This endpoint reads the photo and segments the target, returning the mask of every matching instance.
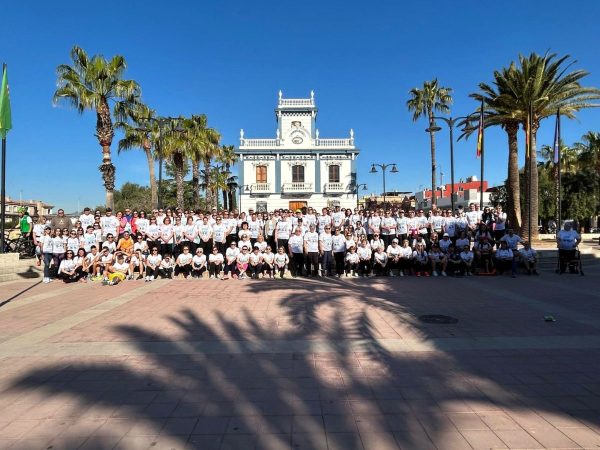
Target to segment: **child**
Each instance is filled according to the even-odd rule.
[[[432,248],[429,254],[429,261],[430,259],[432,273],[434,277],[439,275],[443,276],[447,276],[446,272],[447,260],[446,256],[441,251],[438,244],[432,244]]]
[[[125,257],[123,253],[119,251],[115,256],[117,261],[107,267],[104,272],[104,284],[115,285],[124,280],[127,276],[129,272],[129,264],[125,261]]]
[[[345,258],[345,265],[346,277],[358,277],[357,271],[358,271],[359,256],[355,253],[355,247],[351,245]]]
[[[289,258],[287,254],[285,254],[285,250],[283,246],[280,246],[277,253],[274,258],[275,271],[276,270],[279,272],[280,278],[284,278],[284,274],[286,270],[289,263]]]
[[[370,267],[372,255],[371,249],[365,236],[362,240],[360,246],[357,250],[357,254],[359,258],[359,270],[360,274],[364,277],[368,277],[370,273]]]

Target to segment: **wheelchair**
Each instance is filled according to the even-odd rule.
[[[574,250],[559,250],[559,255],[557,263],[556,273],[561,274],[565,273],[584,275],[582,264],[581,255],[579,248],[575,248]]]

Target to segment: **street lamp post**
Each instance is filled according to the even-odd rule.
[[[240,185],[238,186],[239,192],[239,203],[238,208],[240,213],[243,211],[242,206],[242,191],[251,193],[251,185]]]
[[[357,184],[355,187],[356,201],[356,205],[357,209],[359,205],[359,200],[358,193],[360,188],[362,187],[364,192],[365,191],[367,190],[367,185],[363,183],[362,184]]]
[[[453,212],[455,209],[455,194],[454,171],[454,163],[453,132],[456,121],[463,120],[467,121],[479,112],[475,112],[470,115],[452,118],[452,117],[447,118],[439,116],[434,116],[433,120],[441,120],[447,124],[449,128],[450,147],[451,183],[451,206]],[[427,133],[441,131],[442,128],[438,126],[434,123],[424,131],[429,132]],[[465,126],[462,131],[472,131],[476,128]],[[432,197],[437,193],[432,192]]]
[[[384,206],[385,208],[386,198],[386,180],[385,176],[387,168],[391,167],[390,173],[398,173],[398,171],[396,167],[396,163],[381,164],[373,163],[371,169],[369,173],[377,173],[377,171],[376,167],[377,167],[381,168],[383,176],[383,200]]]

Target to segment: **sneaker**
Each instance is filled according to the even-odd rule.
[[[44,277],[43,279],[43,283],[49,283],[50,281],[49,277]]]
[[[430,275],[430,273],[429,272],[425,272],[423,273],[425,277],[429,277]]]
[[[403,271],[401,269],[399,272],[399,276],[402,277],[405,275]]]
[[[154,281],[155,277],[154,276],[150,276],[150,281]]]
[[[446,277],[447,275],[448,274],[444,271],[442,271],[441,274],[443,277]]]
[[[437,271],[433,271],[432,274],[434,277],[437,277],[438,275]]]
[[[214,275],[210,275],[209,278],[209,279],[213,279],[216,277]]]
[[[421,276],[421,272],[416,272],[416,276],[419,277]]]
[[[395,277],[394,273],[392,272],[390,272],[389,275],[391,277]]]
[[[533,274],[536,276],[539,276],[539,272],[538,274],[537,270],[533,270]]]
[[[357,278],[358,276],[358,274],[354,273],[353,272],[352,277]]]

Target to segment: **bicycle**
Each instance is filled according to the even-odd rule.
[[[34,243],[30,238],[19,236],[17,238],[11,239],[9,238],[9,234],[5,233],[4,252],[7,253],[18,253],[21,258],[32,258],[36,256],[36,247]]]

